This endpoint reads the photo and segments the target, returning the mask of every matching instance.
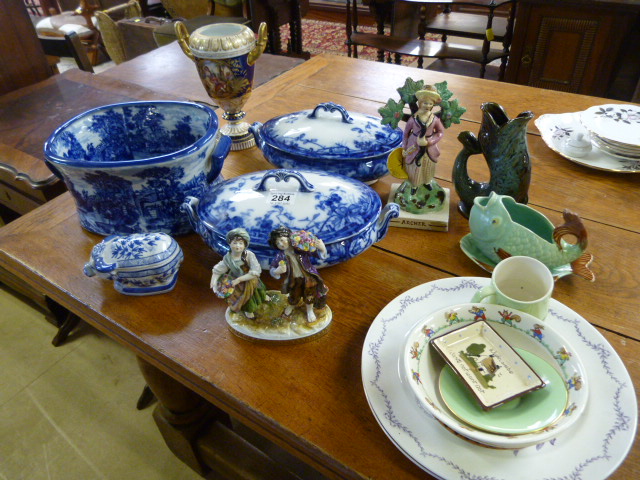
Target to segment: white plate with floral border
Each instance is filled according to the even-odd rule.
[[[635,149],[640,149],[640,107],[636,105],[612,104],[604,104],[591,107],[580,113],[580,119],[584,127],[594,134],[599,137],[618,144]]]
[[[443,279],[417,286],[392,300],[379,314],[370,327],[363,346],[362,361],[362,375],[365,394],[376,420],[390,439],[409,459],[434,476],[445,479],[457,478],[491,480],[561,480],[569,478],[584,480],[605,479],[620,465],[632,446],[637,426],[637,403],[632,381],[621,359],[602,335],[582,317],[556,300],[551,300],[549,315],[545,321],[553,322],[554,329],[571,343],[589,375],[591,383],[599,387],[591,389],[588,403],[580,421],[564,434],[537,445],[517,450],[494,449],[472,443],[446,429],[424,409],[404,383],[409,380],[401,373],[401,354],[407,336],[415,324],[437,310],[468,301],[476,291],[489,283],[489,279],[480,277],[460,277]]]
[[[640,172],[640,160],[629,159],[625,160],[606,153],[594,145],[591,151],[583,157],[574,157],[567,154],[562,147],[564,141],[574,132],[581,132],[585,134],[585,138],[589,138],[589,133],[581,123],[580,117],[582,112],[572,112],[574,113],[554,114],[544,114],[538,117],[534,122],[541,134],[543,141],[554,151],[565,158],[575,163],[601,170],[625,173],[635,173]]]
[[[417,321],[405,336],[406,341],[403,351],[401,375],[409,379],[409,387],[429,414],[458,434],[484,445],[513,449],[531,446],[556,437],[560,431],[568,430],[579,421],[588,403],[590,382],[588,372],[572,344],[555,330],[555,322],[542,322],[536,317],[497,305],[464,303],[445,307],[429,314]],[[459,331],[455,327],[476,325],[483,320],[488,322],[498,338],[509,345],[527,350],[550,365],[561,375],[566,389],[565,403],[560,408],[562,413],[552,424],[536,430],[516,435],[504,435],[471,427],[452,413],[439,392],[438,380],[445,361],[430,342],[433,338],[447,339],[446,332]],[[540,419],[529,418],[535,424]],[[518,409],[525,417],[527,412]],[[494,395],[499,388],[493,388]],[[454,338],[460,338],[458,333]]]

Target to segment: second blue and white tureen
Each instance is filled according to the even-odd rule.
[[[169,235],[158,232],[127,235],[110,235],[92,249],[90,258],[84,267],[84,274],[90,277],[95,275],[114,281],[114,286],[117,291],[124,294],[140,296],[158,294],[171,291],[176,284],[179,268],[184,259],[184,255],[178,243]]]
[[[249,248],[254,252],[265,270],[276,253],[268,243],[270,232],[282,225],[295,230],[306,230],[318,236],[327,248],[327,257],[315,263],[318,268],[340,263],[358,255],[385,236],[391,219],[399,215],[399,205],[390,202],[383,209],[381,199],[375,191],[361,182],[343,176],[311,171],[294,171],[281,169],[256,172],[229,179],[214,186],[200,199],[188,197],[183,205],[195,230],[213,250],[223,256],[228,250],[226,233],[241,226],[247,230],[251,238]]]
[[[390,152],[401,144],[403,131],[381,124],[381,118],[358,113],[348,112],[342,106],[329,102],[320,104],[312,110],[305,110],[277,117],[267,121],[264,125],[258,122],[254,123],[251,130],[256,138],[256,143],[268,161],[278,167],[290,169],[305,169],[343,175],[368,183],[372,183],[388,173],[387,158]]]

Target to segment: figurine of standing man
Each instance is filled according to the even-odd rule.
[[[402,150],[402,166],[407,176],[407,180],[403,182],[396,192],[394,200],[406,211],[417,214],[440,209],[445,201],[445,190],[434,180],[436,167],[440,154],[438,143],[443,137],[445,128],[441,120],[434,111],[434,107],[442,101],[441,97],[435,87],[428,85],[415,93],[418,110],[407,120],[404,132]]]
[[[390,199],[401,207],[400,218],[392,220],[392,225],[410,228],[418,224],[415,228],[434,229],[446,231],[448,227],[448,208],[449,200],[448,189],[442,188],[435,179],[435,171],[440,155],[440,142],[444,136],[444,132],[454,123],[460,123],[465,110],[453,96],[445,81],[430,85],[425,85],[424,81],[407,78],[403,86],[397,89],[400,96],[400,102],[391,98],[378,111],[382,117],[381,124],[387,124],[392,128],[398,128],[400,122],[405,122],[402,146],[395,149],[389,154],[388,165],[390,173],[397,178],[404,181],[400,184],[393,184]]]
[[[314,309],[323,309],[326,305],[326,301],[328,290],[318,272],[311,262],[311,255],[326,256],[327,251],[324,242],[309,232],[303,231],[292,232],[288,227],[279,227],[271,232],[269,242],[270,246],[278,251],[271,264],[270,273],[274,278],[279,279],[282,274],[286,275],[281,290],[283,294],[288,295],[288,305],[284,312],[285,317],[290,315],[302,299],[306,307],[306,317],[308,324],[316,321],[317,317]]]
[[[249,250],[250,236],[244,228],[236,228],[227,233],[226,239],[231,251],[224,255],[223,260],[214,266],[211,279],[210,286],[217,295],[225,298],[231,311],[237,313],[242,312],[249,319],[254,318],[256,310],[266,300],[266,287],[259,278],[262,270],[255,254]]]

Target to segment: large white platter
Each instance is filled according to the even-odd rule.
[[[585,134],[587,139],[589,134],[581,123],[580,118],[581,112],[573,112],[575,113],[553,114],[545,114],[538,117],[534,122],[541,134],[543,141],[554,151],[565,158],[575,163],[596,169],[615,172],[628,173],[635,173],[640,172],[640,160],[625,160],[609,154],[594,146],[590,152],[582,157],[571,156],[564,151],[562,147],[564,141],[574,132],[581,132]]]
[[[376,419],[391,441],[413,462],[436,477],[445,479],[520,480],[564,480],[570,478],[585,480],[605,479],[620,465],[631,448],[637,426],[637,409],[636,396],[629,374],[616,352],[601,334],[576,312],[552,299],[547,322],[553,322],[553,328],[571,343],[588,373],[592,386],[589,401],[580,421],[566,432],[544,443],[518,450],[500,450],[474,444],[447,430],[424,409],[412,393],[401,368],[401,351],[413,326],[437,310],[453,305],[468,302],[477,290],[488,284],[489,278],[462,277],[444,279],[417,286],[392,300],[374,320],[366,336],[362,356],[362,375],[365,394]]]

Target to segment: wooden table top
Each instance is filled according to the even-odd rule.
[[[177,93],[191,100],[211,102],[203,87],[200,79],[196,74],[194,64],[182,51],[177,41],[161,47],[122,63],[103,72],[102,76],[124,80],[146,87],[154,91],[173,95]],[[254,75],[254,88],[259,86],[280,74],[304,62],[302,59],[270,54],[262,54],[257,60]]]
[[[100,87],[95,86],[94,77],[76,69],[72,69],[61,75],[53,76],[46,80],[0,96],[0,170],[6,170],[35,188],[49,185],[57,180],[43,162],[43,144],[57,126],[88,109],[111,103],[158,98],[158,94],[133,84],[125,85],[121,84],[115,89],[102,82]]]
[[[119,85],[114,89],[102,80],[98,85],[88,76],[84,75],[75,68],[41,82],[0,96],[0,173],[4,171],[25,182],[32,188],[41,188],[58,180],[43,163],[43,144],[56,127],[78,114],[91,108],[113,103],[162,98],[168,96],[211,103],[203,88],[192,61],[185,56],[176,41],[103,72],[102,76],[109,78],[125,78],[134,85]],[[303,62],[301,59],[265,54],[258,59],[253,85],[258,86]],[[175,85],[180,85],[178,94]]]
[[[409,76],[432,84],[446,79],[452,92],[468,110],[461,125],[453,125],[444,136],[436,175],[442,185],[452,189],[450,224],[448,233],[391,228],[386,238],[354,259],[321,271],[330,290],[328,302],[335,316],[328,334],[308,343],[281,345],[253,344],[231,334],[224,320],[225,303],[214,296],[208,288],[211,267],[220,259],[195,233],[177,238],[186,256],[174,291],[160,296],[128,297],[117,293],[109,281],[84,278],[82,270],[92,248],[103,237],[81,230],[70,194],[65,194],[0,229],[0,265],[33,285],[155,366],[332,478],[430,478],[398,450],[379,427],[365,397],[360,370],[364,339],[373,320],[392,299],[411,288],[430,281],[454,276],[489,277],[460,251],[459,240],[469,232],[468,222],[456,212],[456,192],[451,183],[451,167],[460,147],[456,137],[463,129],[478,133],[479,109],[483,101],[495,101],[504,106],[511,117],[530,109],[537,115],[581,110],[607,100],[342,57],[318,56],[256,89],[246,106],[248,121],[264,121],[281,114],[313,107],[322,102],[333,101],[352,111],[374,114]],[[640,310],[639,286],[640,257],[634,251],[640,243],[640,218],[635,211],[640,203],[640,176],[597,171],[569,162],[550,150],[532,127],[528,139],[533,165],[529,204],[559,224],[564,207],[580,215],[588,230],[596,280],[593,284],[573,275],[559,280],[552,296],[590,321],[612,345],[626,364],[637,393],[640,382],[640,334],[635,313]],[[225,177],[271,168],[258,149],[230,153],[223,170]],[[640,472],[640,448],[636,441],[629,455],[611,478],[625,480]],[[132,93],[128,85],[102,75],[89,78],[92,85]],[[388,176],[372,186],[386,202],[391,184],[398,181]],[[480,181],[486,174],[482,160],[470,161],[470,175]],[[172,93],[196,100],[195,92],[182,90],[178,83]],[[153,97],[153,92],[138,87],[137,95]],[[268,287],[279,287],[264,275]]]

